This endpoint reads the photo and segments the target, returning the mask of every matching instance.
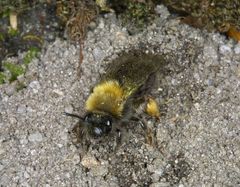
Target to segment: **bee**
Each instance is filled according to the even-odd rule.
[[[121,124],[129,122],[132,119],[139,119],[136,115],[136,108],[146,100],[144,96],[149,93],[156,79],[156,73],[165,62],[162,56],[158,55],[139,53],[141,52],[131,52],[127,54],[123,54],[112,62],[106,70],[106,72],[101,79],[93,88],[91,93],[85,103],[86,114],[82,117],[78,115],[67,113],[65,113],[66,115],[79,118],[78,126],[80,135],[87,134],[93,137],[101,137],[107,135],[112,132],[115,126]],[[150,99],[151,102],[147,105],[148,107],[146,111],[150,110],[149,115],[155,117],[159,117],[159,113],[158,108],[153,99]]]

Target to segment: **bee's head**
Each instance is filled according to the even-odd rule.
[[[87,126],[88,130],[89,133],[95,137],[98,137],[109,134],[112,128],[112,117],[108,115],[104,114],[88,113],[84,118],[84,122]]]
[[[87,131],[88,133],[94,137],[100,137],[106,135],[110,133],[112,129],[112,125],[113,119],[110,115],[104,114],[93,113],[89,112],[91,113],[87,113],[84,118],[81,117],[77,115],[66,113],[65,114],[69,116],[76,117],[80,119],[80,122]]]

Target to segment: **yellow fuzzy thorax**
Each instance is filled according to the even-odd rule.
[[[110,81],[106,81],[101,83],[94,87],[93,91],[86,101],[86,110],[92,112],[105,112],[117,117],[121,117],[124,103],[124,91],[121,87],[117,81],[111,80]]]

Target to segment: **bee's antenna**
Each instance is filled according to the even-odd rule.
[[[74,117],[79,119],[83,121],[84,119],[84,118],[76,114],[73,114],[65,112],[63,113],[67,116],[69,116]]]

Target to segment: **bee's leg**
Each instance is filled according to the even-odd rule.
[[[73,143],[76,147],[80,149],[80,158],[82,159],[87,153],[89,149],[91,144],[90,139],[90,138],[84,128],[82,124],[81,126],[81,123],[77,123],[73,128],[72,131],[72,135]]]
[[[117,145],[120,145],[122,142],[122,133],[120,129],[116,129],[117,135]]]
[[[141,127],[143,129],[146,143],[154,147],[155,147],[156,143],[155,133],[154,132],[153,123],[150,123],[152,122],[145,120],[147,119],[143,117],[145,116],[140,116],[136,115],[138,116],[133,116],[132,120],[137,121]]]
[[[114,148],[115,150],[119,148],[121,146],[127,142],[129,142],[129,134],[127,126],[129,126],[126,124],[130,122],[128,121],[122,121],[114,125],[112,131],[113,129],[115,139],[115,143]]]
[[[153,126],[152,122],[150,125],[149,122],[146,126],[145,135],[146,143],[147,143],[152,146],[155,147],[157,144],[155,131],[153,127]]]
[[[122,133],[120,129],[116,128],[115,130],[114,128],[114,139],[113,150],[118,150],[118,149],[122,143]]]

